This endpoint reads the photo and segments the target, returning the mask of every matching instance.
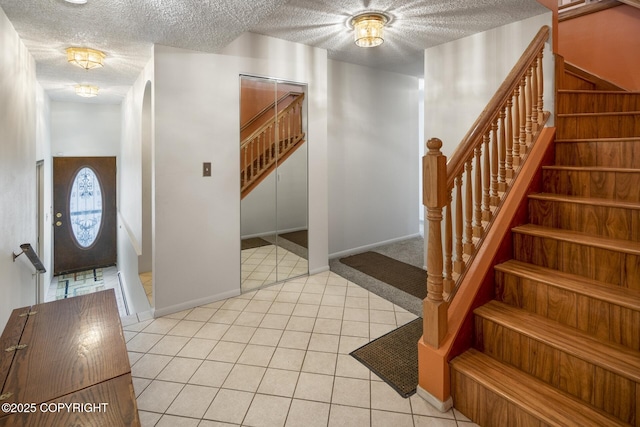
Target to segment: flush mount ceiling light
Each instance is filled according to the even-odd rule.
[[[373,47],[381,45],[384,41],[384,33],[383,33],[385,24],[388,23],[389,19],[386,15],[376,12],[367,12],[355,16],[349,21],[354,30],[355,44],[360,47]]]
[[[86,4],[87,2],[87,0],[65,0],[66,2],[74,4]]]
[[[79,96],[88,98],[92,97],[96,97],[98,95],[99,87],[91,85],[76,85],[75,88],[76,94]]]
[[[89,48],[70,47],[66,49],[68,61],[71,63],[87,70],[103,66],[103,61],[106,55],[101,51]]]

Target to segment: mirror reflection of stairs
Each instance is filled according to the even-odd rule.
[[[261,182],[305,142],[305,135],[302,124],[302,112],[304,93],[295,93],[290,92],[286,95],[294,99],[282,111],[278,112],[276,120],[268,120],[241,142],[240,163],[241,198],[245,197]],[[265,109],[249,122],[260,122],[260,116],[270,113],[272,109]]]

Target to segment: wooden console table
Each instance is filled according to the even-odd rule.
[[[123,334],[114,291],[107,290],[90,294],[17,309],[13,311],[0,339],[0,427],[11,426],[140,426],[131,376],[131,370]]]

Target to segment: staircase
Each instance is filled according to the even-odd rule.
[[[272,172],[298,149],[305,142],[305,136],[303,124],[303,107],[304,93],[294,93],[290,92],[277,101],[278,107],[285,106],[273,119],[272,114],[274,105],[267,108],[250,120],[251,125],[240,130],[242,135],[248,131],[252,131],[250,135],[242,138],[240,154],[240,168],[241,200],[245,197],[255,188]]]
[[[568,73],[558,85],[556,123],[555,164],[542,168],[542,192],[528,196],[528,223],[512,229],[513,258],[495,266],[495,300],[474,310],[475,334],[473,348],[451,361],[451,389],[455,408],[481,426],[543,425],[566,426],[603,426],[626,425],[640,427],[640,267],[640,93],[601,89],[597,79]]]

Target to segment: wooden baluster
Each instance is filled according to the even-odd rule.
[[[444,244],[445,248],[444,255],[444,281],[443,285],[444,299],[447,300],[453,291],[454,283],[452,276],[453,270],[452,253],[453,249],[452,247],[453,243],[452,228],[452,193],[450,189],[448,192],[445,220],[445,235]]]
[[[291,115],[292,110],[290,109],[287,113],[287,121],[288,125],[287,134],[287,146],[288,146],[292,143],[291,137],[292,139],[291,125],[292,113]]]
[[[253,162],[254,158],[254,140],[252,140],[249,144],[249,182],[253,181],[254,173],[254,166]]]
[[[277,146],[275,130],[275,126],[276,125],[272,124],[269,127],[270,153],[271,159],[271,163],[275,163],[277,158]]]
[[[514,175],[513,160],[513,122],[512,117],[513,103],[512,98],[507,99],[506,114],[506,177],[508,180],[512,179]]]
[[[463,255],[463,213],[462,190],[462,176],[460,175],[455,177],[454,183],[456,191],[456,209],[454,217],[455,225],[455,235],[456,239],[455,252],[454,270],[457,274],[461,274],[465,270],[465,265]]]
[[[264,168],[265,166],[264,152],[265,148],[265,137],[264,133],[261,133],[258,138],[258,148],[259,152],[258,159],[258,169],[260,173]]]
[[[423,198],[427,211],[428,228],[427,253],[427,296],[423,301],[423,341],[428,345],[438,349],[447,332],[447,309],[448,305],[443,298],[443,254],[441,230],[442,214],[442,209],[448,201],[447,192],[446,157],[441,153],[442,141],[434,137],[427,142],[427,154],[423,158]]]
[[[532,86],[531,82],[532,72],[531,68],[528,68],[526,72],[525,95],[525,110],[526,114],[525,131],[526,138],[525,139],[525,143],[528,147],[532,141]]]
[[[474,186],[475,204],[474,219],[473,236],[477,238],[483,237],[484,229],[482,223],[482,176],[481,161],[482,147],[480,143],[475,149],[475,171]]]
[[[538,124],[542,125],[544,118],[544,80],[543,57],[543,49],[541,49],[538,55],[538,101],[537,105],[538,109]]]
[[[475,248],[473,241],[473,230],[472,226],[473,214],[473,198],[472,175],[472,159],[469,159],[465,165],[465,232],[464,253],[470,255],[474,254]]]
[[[489,148],[490,134],[488,131],[483,137],[483,161],[484,165],[482,170],[483,176],[483,221],[489,221],[491,218],[490,187],[490,172],[491,168],[490,164],[490,152]]]
[[[514,166],[518,166],[521,164],[520,145],[519,139],[520,135],[520,123],[519,125],[520,113],[519,107],[520,101],[520,90],[519,86],[516,86],[513,96],[513,109],[514,107],[513,116],[513,162]]]
[[[520,94],[519,117],[519,123],[520,127],[519,136],[520,152],[521,158],[527,153],[526,136],[526,76],[523,76],[520,85]]]
[[[265,131],[265,137],[267,141],[267,152],[266,156],[267,160],[267,164],[271,164],[272,160],[272,147],[271,136],[270,127],[268,127]]]
[[[246,171],[247,165],[246,161],[247,159],[247,155],[246,146],[244,146],[241,151],[241,155],[244,160],[242,169],[241,174],[241,189],[244,189],[247,183],[247,169]]]
[[[537,129],[534,129],[537,123],[537,112],[538,92],[537,84],[538,86],[537,77],[537,57],[532,62],[530,67],[531,73],[531,110],[532,132],[532,142]]]
[[[498,127],[497,122],[494,118],[491,128],[491,181],[490,202],[491,206],[497,206],[499,202],[498,187],[498,138],[497,133]]]
[[[499,154],[498,190],[500,192],[506,192],[506,142],[505,115],[505,110],[504,108],[500,110],[499,117],[499,135],[498,140]]]

